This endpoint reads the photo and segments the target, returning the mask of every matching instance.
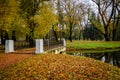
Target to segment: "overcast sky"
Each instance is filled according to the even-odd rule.
[[[95,3],[91,0],[79,0],[85,3],[86,4],[92,5],[91,6],[91,7],[93,10],[93,11],[97,12],[97,7]]]
[[[85,2],[83,3],[90,4],[91,2],[91,0],[78,0],[81,2]]]
[[[96,13],[97,8],[96,4],[91,0],[75,0],[76,1],[84,3],[87,5],[91,5],[91,9],[92,7],[94,12],[95,11]],[[50,1],[55,2],[53,0]],[[74,0],[73,0],[73,1],[74,1]]]
[[[92,6],[92,8],[95,8],[96,7],[95,3],[91,0],[77,0],[79,1],[86,4],[87,6],[88,4]]]

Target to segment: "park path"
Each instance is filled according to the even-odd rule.
[[[3,53],[0,53],[0,69],[4,69],[8,67],[13,64],[20,62],[25,59],[30,57],[34,55],[35,54],[30,52],[32,51],[19,50],[21,51],[19,51],[12,53],[7,54]]]

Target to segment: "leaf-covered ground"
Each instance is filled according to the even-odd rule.
[[[13,64],[17,63],[25,59],[26,58],[30,57],[34,54],[4,54],[6,53],[2,54],[0,52],[0,70],[3,69],[7,68],[8,67]]]
[[[42,54],[40,55],[36,55],[30,58],[26,59],[23,61],[16,64],[12,66],[7,69],[0,71],[0,80],[2,79],[3,80],[120,80],[120,69],[116,67],[111,66],[105,63],[103,63],[99,61],[89,58],[73,56],[60,54]]]

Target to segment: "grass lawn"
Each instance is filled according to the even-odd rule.
[[[120,69],[116,67],[112,66],[108,65],[110,64],[103,63],[99,61],[89,58],[74,56],[67,55],[63,54],[42,54],[40,55],[35,55],[32,57],[28,58],[23,61],[13,65],[10,67],[6,69],[0,71],[0,80],[79,80],[77,79],[82,80],[120,80]]]
[[[69,48],[81,50],[98,50],[111,49],[117,49],[115,48],[120,49],[120,41],[115,41],[117,42],[113,41],[106,42],[104,41],[72,41],[74,42],[67,41],[67,48]]]

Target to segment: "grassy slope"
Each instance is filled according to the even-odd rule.
[[[116,67],[111,66],[105,63],[99,62],[101,61],[94,60],[90,58],[80,57],[67,55],[59,54],[42,54],[40,55],[36,55],[32,57],[14,65],[5,70],[1,71],[0,72],[0,80],[25,80],[23,79],[28,80],[79,80],[77,79],[85,80],[89,80],[87,79],[94,80],[120,80],[120,69]]]
[[[99,49],[97,50],[106,49],[111,49],[120,48],[120,40],[119,42],[115,42],[111,41],[110,42],[100,41],[73,41],[72,43],[68,41],[67,42],[67,48],[81,49]]]

